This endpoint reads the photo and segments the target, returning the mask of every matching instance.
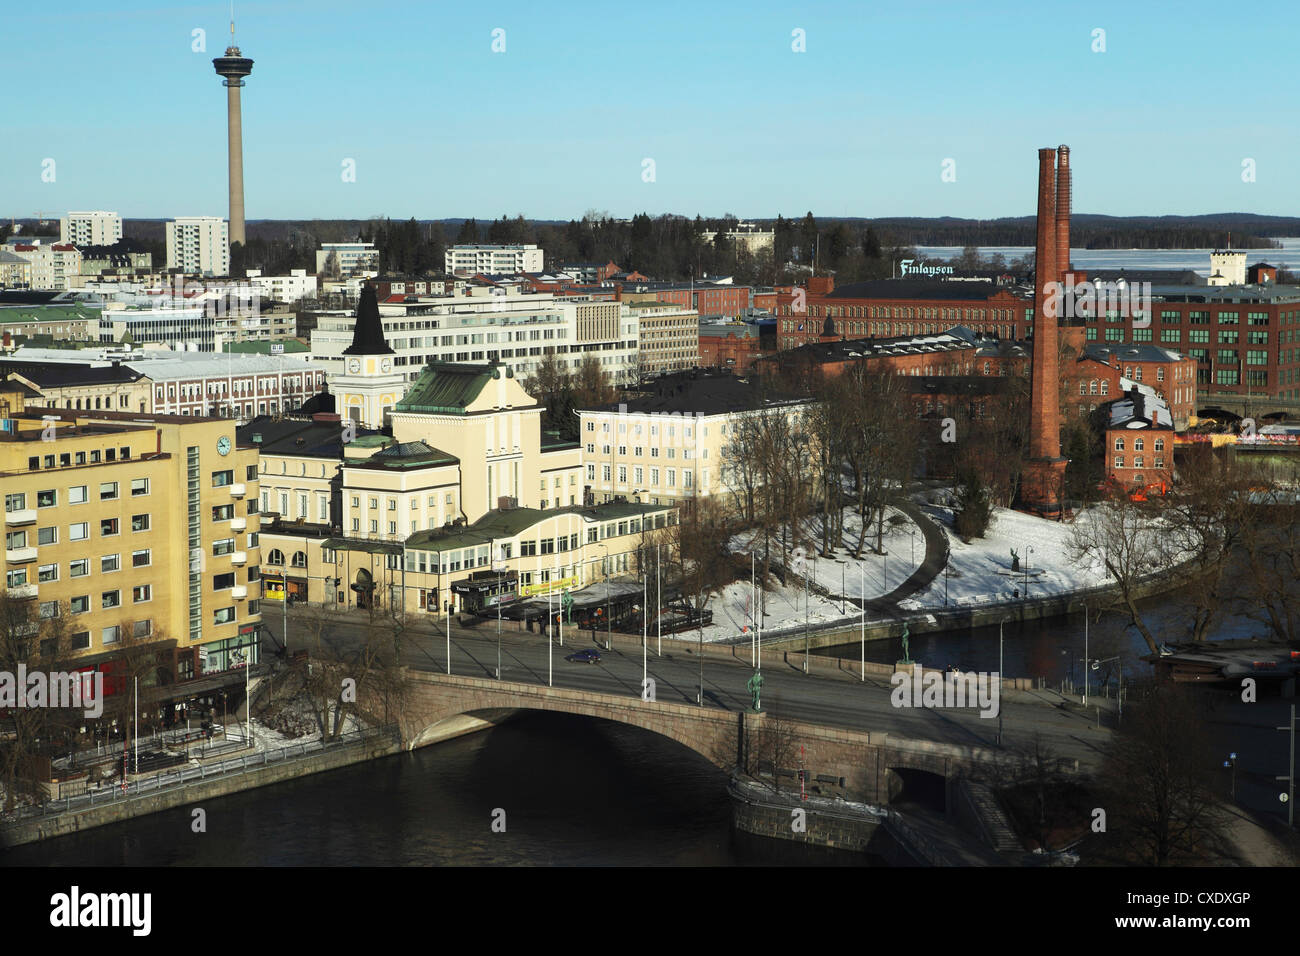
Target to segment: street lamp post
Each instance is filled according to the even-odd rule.
[[[1029,596],[1028,587],[1029,556],[1034,552],[1034,547],[1031,545],[1027,547],[1027,551],[1024,572],[1024,592],[1025,598],[1027,601]]]
[[[865,563],[860,563],[860,588],[861,652],[861,676],[862,682],[865,682]]]
[[[1000,748],[1003,742],[1003,718],[1004,704],[1002,691],[1004,686],[1003,667],[1003,626],[1006,620],[1002,618],[999,622],[999,660],[998,683],[999,696],[998,713],[998,727],[997,743]]]
[[[1085,654],[1083,672],[1083,679],[1084,687],[1082,699],[1082,704],[1086,709],[1087,699],[1089,667],[1087,663],[1088,659],[1089,622],[1087,606],[1085,602],[1084,606],[1085,618]]]

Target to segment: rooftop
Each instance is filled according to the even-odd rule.
[[[672,414],[677,413],[712,415],[755,410],[759,408],[802,403],[807,399],[772,389],[760,377],[739,378],[730,374],[699,370],[692,370],[661,376],[636,388],[622,401],[592,408],[587,411]]]

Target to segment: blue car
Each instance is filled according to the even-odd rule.
[[[601,660],[599,652],[593,649],[585,649],[566,656],[566,660],[572,662],[598,664]]]

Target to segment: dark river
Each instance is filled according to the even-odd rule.
[[[0,853],[0,863],[11,865],[138,866],[560,865],[601,866],[861,865],[872,862],[858,855],[732,834],[725,775],[702,758],[675,743],[636,728],[573,716],[529,712],[493,729],[401,755],[207,802],[207,834],[190,832],[191,806]],[[505,810],[505,833],[492,832],[493,812]]]

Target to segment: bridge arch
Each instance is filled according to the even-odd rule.
[[[640,697],[408,670],[408,688],[400,721],[404,745],[410,749],[491,727],[518,711],[540,711],[592,717],[636,727],[676,742],[726,771],[745,764],[755,765],[763,758],[759,748],[773,747],[778,770],[803,770],[810,786],[815,783],[826,793],[879,804],[890,802],[891,788],[925,798],[935,786],[944,787],[967,767],[994,759],[997,753],[980,748],[892,737],[886,734],[783,719],[768,713],[758,714],[666,701],[642,701]]]

